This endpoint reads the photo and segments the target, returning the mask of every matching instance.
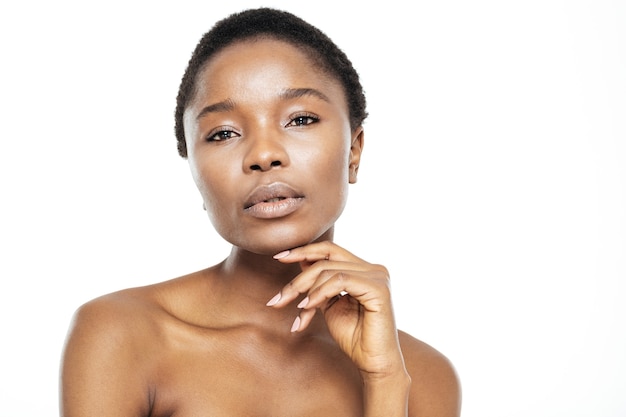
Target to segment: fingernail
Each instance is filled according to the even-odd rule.
[[[295,332],[299,329],[301,320],[299,316],[298,315],[295,319],[291,328],[291,332]]]
[[[297,306],[297,308],[305,308],[309,301],[309,297],[307,295]]]
[[[280,259],[286,257],[290,252],[289,250],[285,250],[273,256],[274,259]]]
[[[280,292],[277,294],[270,300],[266,303],[266,306],[272,306],[278,303],[278,302],[281,298],[281,294]]]

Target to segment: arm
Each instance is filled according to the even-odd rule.
[[[376,377],[364,379],[364,405],[365,417],[396,417],[412,416],[408,407],[411,385],[411,379],[406,372],[399,372],[385,377]]]
[[[399,330],[399,338],[405,364],[408,375],[399,371],[383,377],[364,379],[364,393],[366,416],[396,416],[390,411],[394,409],[398,416],[421,417],[459,417],[461,413],[461,388],[457,373],[449,360],[437,350],[405,333]],[[407,404],[407,409],[400,411],[398,404]]]
[[[145,416],[149,415],[150,401],[148,391],[141,371],[142,363],[134,322],[129,314],[122,314],[116,304],[108,301],[98,300],[84,305],[76,313],[68,335],[61,365],[60,417],[89,417],[93,416],[106,417]]]

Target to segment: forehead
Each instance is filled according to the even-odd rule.
[[[329,84],[340,89],[343,96],[343,89],[340,82],[322,62],[317,51],[305,46],[297,46],[287,41],[264,37],[237,41],[219,50],[209,58],[198,73],[195,84],[196,96],[216,92],[225,87],[249,85],[252,80],[259,79],[268,88],[280,82],[313,83]]]

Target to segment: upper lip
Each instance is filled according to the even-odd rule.
[[[256,204],[275,198],[279,198],[283,199],[288,198],[301,198],[304,196],[291,187],[283,183],[278,182],[270,184],[257,186],[245,199],[244,210]]]

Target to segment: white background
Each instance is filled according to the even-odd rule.
[[[208,266],[224,258],[228,251],[207,220],[185,163],[176,153],[172,118],[179,79],[195,44],[216,20],[245,7],[267,5],[286,8],[325,30],[348,54],[361,74],[369,103],[365,149],[358,183],[351,188],[351,199],[337,227],[337,242],[369,261],[385,264],[391,271],[399,326],[444,352],[456,365],[464,388],[464,417],[626,416],[626,3],[618,0],[444,1],[403,2],[394,0],[364,5],[358,2],[222,1],[96,2],[38,1],[0,6],[0,195],[0,322],[2,350],[0,361],[0,416],[57,415],[58,366],[64,337],[73,311],[84,301],[114,290],[161,281]]]

